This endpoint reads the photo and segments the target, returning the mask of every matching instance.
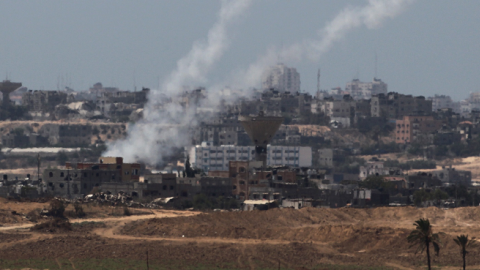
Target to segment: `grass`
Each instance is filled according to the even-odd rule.
[[[147,269],[146,261],[122,259],[111,258],[107,259],[72,259],[71,261],[67,259],[62,258],[57,260],[47,259],[34,259],[12,260],[0,260],[0,269],[22,269],[26,268],[43,269],[55,270],[56,269],[67,269],[98,270],[131,269],[140,270]],[[239,268],[233,267],[229,267],[229,265],[225,263],[221,263],[217,266],[200,264],[187,266],[179,264],[173,264],[165,265],[160,261],[151,261],[149,264],[149,269],[154,270],[180,269],[191,270],[197,269],[201,270],[218,269],[227,269],[236,270]],[[74,268],[72,265],[73,262]]]
[[[103,222],[88,221],[84,221],[82,222],[78,222],[72,223],[72,226],[76,226],[80,227],[87,226],[103,226],[106,224]]]
[[[142,260],[136,260],[116,258],[100,259],[74,259],[70,260],[62,258],[57,260],[47,259],[36,259],[14,260],[0,260],[0,269],[21,269],[25,268],[46,269],[54,270],[55,269],[72,269],[93,270],[128,269],[142,270],[147,269],[146,261]],[[213,270],[213,269],[240,270],[234,263],[220,262],[216,264],[207,264],[185,265],[180,262],[168,262],[156,260],[149,262],[149,269],[154,270]],[[371,267],[352,265],[342,265],[322,264],[314,267],[313,269],[318,270],[328,269],[337,270],[391,270],[391,267]],[[254,269],[263,270],[274,270],[278,269],[278,265],[271,265],[267,267],[257,267]],[[289,268],[281,267],[282,270],[293,270],[293,268]]]
[[[332,270],[392,270],[395,268],[383,266],[370,267],[366,266],[350,265],[337,265],[327,264],[323,264],[321,265],[317,265],[312,269],[319,270],[327,269]]]

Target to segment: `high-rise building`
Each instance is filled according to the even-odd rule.
[[[428,100],[432,100],[432,110],[435,111],[442,109],[449,108],[453,109],[455,111],[457,108],[459,111],[459,106],[452,100],[450,96],[443,95],[439,95],[435,94],[434,97],[429,97]]]
[[[362,99],[370,99],[374,95],[383,94],[387,94],[388,85],[380,79],[374,78],[372,82],[362,82],[357,79],[351,81],[346,84],[345,91],[349,93],[353,98],[357,100]]]
[[[277,64],[277,65],[270,67],[264,74],[262,81],[262,85],[263,89],[268,89],[273,88],[279,91],[284,92],[289,92],[294,93],[300,91],[300,76],[295,68],[290,68],[282,64]]]

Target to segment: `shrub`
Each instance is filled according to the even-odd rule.
[[[32,210],[26,214],[27,218],[28,219],[32,222],[36,223],[40,217],[40,209],[34,209],[36,210]]]
[[[193,206],[195,209],[202,210],[213,209],[213,204],[205,194],[198,194],[194,196],[193,201]]]
[[[124,216],[130,216],[132,214],[128,207],[125,206],[123,209]]]
[[[50,207],[49,214],[54,217],[60,218],[64,218],[65,207],[63,202],[59,200],[52,200],[50,204]]]
[[[75,203],[74,205],[75,213],[78,218],[82,218],[86,216],[86,214],[83,209],[83,208],[79,203]]]

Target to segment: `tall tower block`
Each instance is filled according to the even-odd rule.
[[[255,161],[262,161],[264,167],[266,167],[267,162],[267,146],[283,122],[283,117],[264,116],[263,111],[260,111],[258,116],[240,116],[239,119],[240,122],[249,136],[253,142],[255,146]]]
[[[10,82],[9,80],[5,80],[2,82],[0,82],[0,92],[2,92],[3,96],[3,107],[7,107],[10,103],[10,99],[9,94],[17,89],[22,86],[22,83],[20,83]]]

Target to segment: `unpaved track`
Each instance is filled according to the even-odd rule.
[[[152,214],[144,215],[136,215],[116,217],[98,218],[76,219],[69,219],[70,223],[93,222],[103,222],[107,223],[114,222],[127,222],[141,220],[145,219],[160,218],[197,215],[200,212],[191,212],[160,210],[152,210]],[[15,225],[9,225],[0,227],[0,231],[19,230],[24,229],[28,229],[32,227],[37,224],[30,223],[25,224]]]
[[[193,238],[183,237],[169,237],[147,236],[137,236],[125,235],[118,233],[116,233],[123,223],[118,223],[109,228],[103,228],[94,230],[94,233],[102,237],[120,240],[132,240],[155,241],[162,241],[181,242],[188,243],[186,242],[205,243],[212,243],[233,244],[231,243],[240,244],[288,244],[292,241],[276,240],[268,240],[246,239],[219,238],[217,237],[197,237]]]

